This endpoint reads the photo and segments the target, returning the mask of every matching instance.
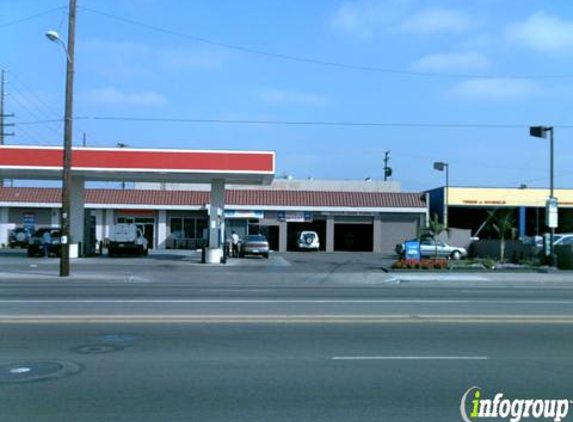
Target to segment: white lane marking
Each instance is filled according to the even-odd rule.
[[[567,305],[573,304],[573,300],[459,300],[398,300],[384,299],[378,300],[374,299],[370,300],[340,299],[321,299],[315,300],[307,299],[226,299],[0,299],[0,303],[29,304],[54,304],[95,303],[110,304],[121,303],[144,304],[258,304],[279,304],[283,303],[288,304],[487,304],[485,305],[498,304],[534,305],[559,304]]]
[[[210,289],[201,289],[198,291],[203,292],[274,292],[277,290],[273,289],[227,289],[221,288],[219,289],[214,288]]]
[[[490,358],[486,356],[336,356],[331,358],[334,360],[398,360],[487,360]]]
[[[26,373],[31,371],[31,369],[26,367],[20,367],[18,368],[14,368],[9,371],[12,374],[21,374]]]
[[[395,277],[405,281],[422,281],[427,280],[446,281],[450,281],[454,280],[459,281],[489,281],[489,278],[481,276],[471,275],[461,275],[456,274],[448,275],[430,274],[420,275],[401,275],[396,272]]]

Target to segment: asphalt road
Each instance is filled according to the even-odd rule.
[[[5,277],[0,280],[0,421],[266,421],[459,421],[461,396],[472,386],[480,386],[485,398],[501,392],[510,398],[573,398],[573,280],[549,276],[480,278],[464,276],[413,278],[393,283],[392,275],[376,276],[377,283],[363,283],[375,272],[369,257],[348,258],[352,263],[332,268],[335,256],[303,257],[299,264],[291,257],[267,275],[263,267],[211,268],[164,262],[163,278],[148,273],[161,274],[161,269],[145,261],[129,270],[130,278],[108,276],[124,264],[120,259],[99,271],[107,276],[59,280],[37,273],[31,278]],[[51,269],[54,263],[11,259],[18,271]],[[77,271],[89,274],[94,272],[89,262]],[[341,273],[343,282],[323,277]]]

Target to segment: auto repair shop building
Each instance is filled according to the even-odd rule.
[[[550,231],[545,225],[545,204],[550,193],[548,189],[523,187],[497,188],[475,187],[441,187],[428,191],[430,198],[430,216],[436,214],[442,219],[446,208],[447,210],[449,226],[455,228],[471,230],[472,236],[483,238],[498,238],[498,234],[492,229],[491,213],[500,210],[509,210],[513,213],[519,237],[541,235]],[[573,189],[555,189],[554,195],[558,199],[559,207],[559,226],[556,233],[573,232]]]
[[[415,237],[428,218],[428,202],[426,193],[402,193],[398,182],[353,181],[275,180],[270,186],[226,186],[225,225],[227,238],[233,230],[242,237],[248,234],[261,233],[268,237],[271,249],[283,252],[295,250],[297,233],[304,230],[316,231],[320,236],[321,249],[327,251],[366,251],[392,254],[395,244]],[[91,239],[100,241],[109,236],[110,227],[117,223],[135,223],[141,227],[153,248],[195,249],[205,245],[208,234],[209,186],[199,185],[136,183],[132,189],[86,189],[86,219],[85,232],[91,234]],[[27,225],[36,227],[59,226],[61,192],[58,188],[24,187],[2,187],[0,191],[0,244],[6,244],[9,230]]]

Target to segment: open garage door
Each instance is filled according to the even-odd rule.
[[[335,224],[334,251],[338,251],[373,252],[373,224]]]
[[[297,240],[297,234],[302,231],[314,231],[318,234],[320,241],[320,250],[325,250],[326,244],[326,220],[316,220],[312,222],[291,222],[287,223],[287,251],[298,251]]]
[[[264,235],[267,239],[269,243],[269,246],[272,251],[279,251],[279,226],[258,225],[260,234]]]

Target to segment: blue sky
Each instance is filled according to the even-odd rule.
[[[395,177],[407,191],[423,190],[444,184],[444,175],[432,169],[433,160],[449,161],[451,184],[467,186],[548,186],[548,141],[528,137],[527,124],[556,125],[556,187],[573,187],[573,129],[561,126],[573,124],[573,4],[567,0],[448,0],[271,1],[79,0],[76,52],[75,117],[86,117],[75,122],[74,141],[79,144],[85,131],[89,146],[114,146],[119,142],[135,147],[210,149],[268,149],[277,151],[277,172],[298,178],[335,179],[382,178],[384,150],[390,150]],[[63,53],[43,35],[52,28],[66,36],[65,0],[0,0],[0,64],[8,73],[6,112],[15,112],[16,136],[7,138],[7,143],[61,145],[62,137],[60,123],[21,124],[32,121],[60,118],[63,113],[65,63]],[[99,120],[94,117],[124,117],[406,124],[401,126],[256,125],[240,124],[180,123]],[[252,53],[247,50],[257,50],[285,56],[345,64],[351,67],[322,65]],[[419,123],[463,125],[459,127],[415,127]],[[464,127],[465,125],[519,125],[511,128]],[[162,32],[120,20],[126,19],[166,30]],[[55,8],[61,8],[24,21],[14,22]],[[226,48],[216,43],[238,46],[246,50]]]

